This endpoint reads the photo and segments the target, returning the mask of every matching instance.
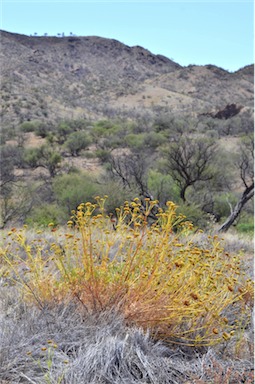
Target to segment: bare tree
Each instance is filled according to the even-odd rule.
[[[9,222],[23,220],[26,215],[30,210],[32,206],[32,202],[31,187],[23,181],[21,176],[18,176],[15,172],[15,167],[19,161],[20,153],[19,148],[11,145],[6,145],[1,147],[0,166],[0,228],[4,228]]]
[[[240,155],[236,165],[239,171],[241,181],[244,188],[243,192],[240,198],[233,209],[231,206],[231,212],[229,216],[225,222],[221,226],[218,231],[221,232],[226,232],[234,223],[240,214],[242,210],[245,205],[254,195],[254,146],[253,137],[250,135],[243,140],[240,146]]]
[[[16,155],[15,153],[16,147],[7,145],[1,147],[0,166],[0,184],[1,192],[5,186],[10,184],[14,182],[15,178],[14,171],[14,162],[15,156],[12,154]]]
[[[140,195],[144,196],[148,194],[147,179],[147,172],[148,166],[145,158],[143,154],[137,153],[132,153],[128,154],[124,154],[117,156],[111,155],[109,160],[110,164],[110,169],[112,176],[122,180],[124,188],[132,189],[134,188],[139,190]]]
[[[0,196],[0,229],[4,228],[8,223],[13,222],[23,221],[26,216],[30,211],[33,205],[33,201],[32,192],[28,184],[20,181],[15,181],[10,185],[6,185],[2,188]]]
[[[181,137],[178,141],[171,143],[165,152],[166,166],[167,171],[180,188],[180,197],[185,203],[186,199],[186,192],[187,188],[200,181],[207,181],[213,179],[214,172],[211,166],[215,155],[215,145],[213,141],[206,139],[196,139],[188,137]]]

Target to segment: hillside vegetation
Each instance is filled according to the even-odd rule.
[[[81,202],[106,193],[110,196],[109,212],[128,198],[133,198],[138,195],[158,200],[162,208],[167,200],[173,200],[192,222],[204,228],[211,220],[221,223],[229,215],[248,188],[248,202],[241,206],[245,223],[240,222],[240,228],[245,231],[252,229],[252,206],[249,202],[253,176],[253,65],[232,73],[211,65],[182,67],[168,58],[153,54],[141,47],[129,47],[115,40],[93,37],[40,37],[19,35],[1,31],[2,85],[1,145],[2,159],[1,226],[30,222],[47,225],[52,220],[59,224],[66,221],[71,211]]]
[[[252,282],[253,234],[254,154],[253,65],[232,73],[212,65],[183,67],[166,57],[154,54],[141,47],[129,47],[115,40],[98,37],[76,37],[25,36],[1,31],[2,101],[1,119],[0,268],[0,383],[73,384],[87,383],[94,384],[206,384],[253,383],[253,286]]]
[[[232,73],[212,65],[183,67],[166,57],[154,54],[139,46],[130,47],[115,40],[93,36],[83,37],[34,37],[15,34],[1,31],[1,61],[2,69],[1,76],[2,102],[1,125],[5,127],[28,120],[56,121],[70,119],[101,119],[119,116],[133,118],[140,116],[149,118],[165,110],[178,115],[186,115],[217,112],[232,103],[253,110],[253,64]]]

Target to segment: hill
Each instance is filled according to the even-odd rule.
[[[139,46],[130,47],[115,40],[95,36],[83,37],[71,36],[67,37],[27,36],[1,31],[2,100],[1,123],[1,167],[2,191],[0,202],[2,209],[2,226],[18,221],[22,224],[32,216],[32,222],[65,222],[72,210],[82,201],[91,199],[96,195],[108,194],[112,198],[107,209],[112,211],[125,200],[140,196],[153,196],[163,206],[169,199],[183,207],[182,213],[198,226],[207,226],[209,213],[218,223],[229,215],[229,206],[234,206],[247,186],[253,186],[253,152],[251,148],[253,128],[253,65],[247,66],[233,73],[212,65],[183,67],[166,57],[154,54]],[[249,231],[252,208],[247,206],[245,224]],[[49,217],[43,217],[48,203]],[[56,220],[52,216],[55,208]]]
[[[2,105],[1,118],[3,127],[29,120],[40,119],[55,121],[61,119],[96,118],[120,116],[132,117],[145,114],[153,115],[160,109],[168,110],[175,114],[187,114],[214,113],[225,108],[228,104],[233,103],[240,108],[245,107],[249,109],[253,107],[253,64],[232,73],[212,65],[200,66],[192,65],[184,67],[163,56],[154,54],[139,46],[130,47],[115,40],[94,36],[84,37],[68,36],[70,37],[27,36],[1,31]]]

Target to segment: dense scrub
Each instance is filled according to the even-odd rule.
[[[127,120],[119,119],[93,121],[85,120],[60,121],[53,124],[37,121],[28,121],[2,133],[1,196],[1,227],[18,224],[31,223],[44,226],[53,221],[63,224],[68,218],[72,209],[76,209],[80,201],[91,199],[97,194],[107,193],[110,197],[109,202],[109,211],[115,208],[123,201],[137,196],[150,197],[159,200],[159,204],[163,209],[168,200],[174,201],[182,212],[198,227],[209,228],[214,222],[219,227],[235,208],[245,188],[253,184],[253,138],[250,121],[251,117],[244,115],[216,122],[214,118],[206,116],[176,118],[167,113],[148,119]],[[248,201],[242,209],[242,214],[233,222],[239,232],[253,232],[253,205]],[[234,132],[224,130],[226,125],[239,128]],[[48,209],[45,215],[45,205]]]

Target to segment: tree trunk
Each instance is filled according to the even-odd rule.
[[[254,183],[249,187],[247,187],[243,193],[241,198],[236,205],[231,213],[227,219],[218,230],[220,232],[226,232],[231,226],[235,221],[241,212],[242,209],[247,202],[253,197],[254,193]]]
[[[186,201],[186,195],[185,197],[186,189],[187,189],[189,185],[185,185],[185,186],[181,188],[180,193],[180,197],[185,204]]]

